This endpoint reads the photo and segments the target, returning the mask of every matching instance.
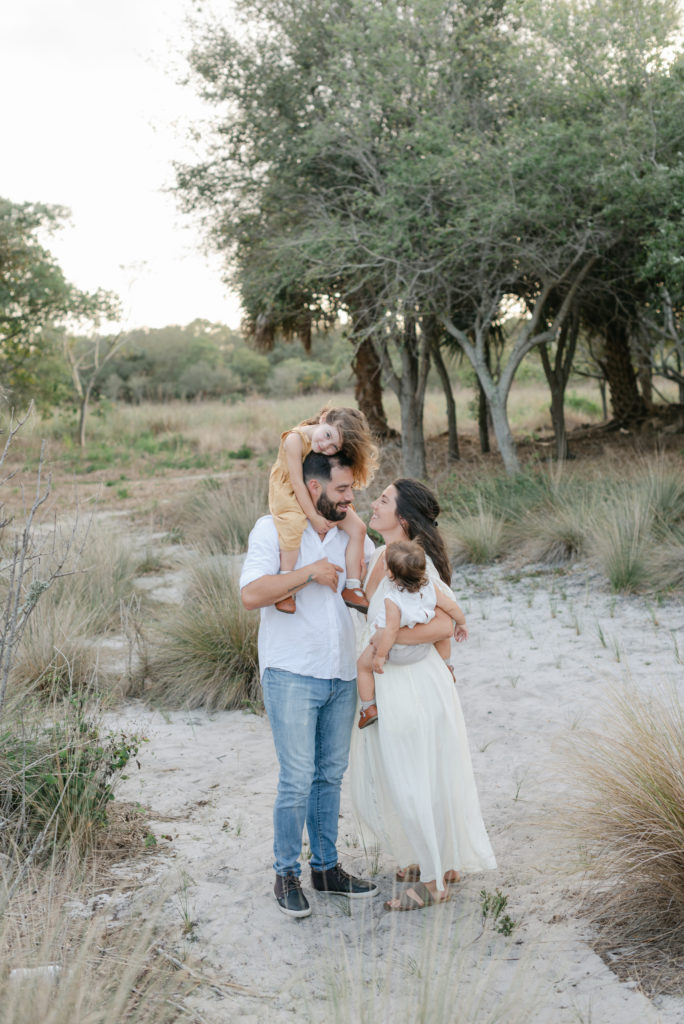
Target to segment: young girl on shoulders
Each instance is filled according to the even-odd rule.
[[[366,487],[371,480],[377,464],[377,452],[365,416],[360,411],[350,408],[328,408],[312,419],[304,421],[282,434],[277,458],[271,470],[269,482],[269,508],[278,532],[280,551],[280,571],[286,573],[295,568],[302,536],[308,520],[318,534],[324,534],[333,525],[316,510],[303,479],[303,461],[311,450],[329,456],[343,449],[351,461],[355,487]],[[351,507],[343,520],[334,524],[348,534],[349,540],[346,551],[346,565],[347,577],[342,596],[348,606],[363,612],[367,611],[368,605],[360,580],[366,526]],[[288,596],[274,605],[280,611],[292,614],[296,609],[295,596]]]
[[[387,660],[399,664],[412,664],[423,659],[432,645],[427,643],[410,645],[396,644],[395,639],[399,628],[429,622],[434,618],[436,606],[445,611],[455,623],[454,636],[458,642],[467,639],[468,634],[463,613],[458,604],[429,580],[426,569],[425,551],[419,542],[407,540],[388,544],[385,553],[386,566],[389,580],[382,608],[371,624],[371,636],[382,630],[375,645],[369,644],[360,655],[357,664],[357,682],[361,708],[358,726],[364,728],[378,720],[378,712],[375,697],[374,673],[383,673],[383,665]],[[451,646],[450,637],[434,645],[454,676],[453,668],[449,662]]]

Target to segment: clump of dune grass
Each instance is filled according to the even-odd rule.
[[[67,594],[59,602],[49,590],[38,603],[33,612],[14,655],[9,684],[11,693],[39,692],[44,694],[78,692],[87,688],[97,679],[97,652],[91,640],[92,620],[76,596]]]
[[[598,510],[591,526],[591,549],[607,578],[613,592],[637,592],[649,589],[652,582],[651,564],[654,547],[652,530],[653,522],[653,509],[645,495],[637,490],[631,493],[619,493],[605,502],[602,508]]]
[[[169,610],[150,637],[149,661],[148,666],[150,686],[147,692],[152,700],[169,707],[203,707],[213,711],[255,706],[261,700],[258,667],[257,635],[259,618],[256,613],[247,611],[241,603],[234,561],[224,557],[212,557],[190,566],[188,585],[182,604]]]
[[[48,597],[55,603],[61,603],[65,597],[78,602],[88,618],[90,631],[103,632],[119,625],[121,601],[130,600],[141,557],[131,545],[130,539],[118,530],[91,523],[80,549],[78,560],[72,567],[72,572],[58,580]]]
[[[447,540],[454,565],[471,564],[489,564],[497,560],[505,551],[507,546],[506,527],[504,518],[486,507],[483,503],[479,503],[477,510],[474,514],[465,514],[445,522],[443,527]]]
[[[596,925],[596,948],[623,976],[630,975],[651,991],[684,992],[684,761],[684,711],[675,694],[647,698],[632,691],[617,697],[607,713],[609,723],[604,733],[574,739],[571,757],[575,770],[575,805],[570,814],[570,825],[589,857],[590,890],[584,906]]]
[[[246,551],[249,534],[257,519],[267,512],[268,472],[264,470],[253,475],[234,479],[221,483],[213,479],[202,482],[184,503],[177,516],[175,524],[188,544],[207,554],[233,554]]]
[[[661,457],[645,464],[640,470],[641,485],[646,490],[649,505],[652,510],[654,531],[657,535],[684,528],[684,473],[665,462]]]
[[[582,500],[572,502],[553,501],[539,508],[527,512],[523,519],[513,524],[510,534],[513,545],[519,546],[523,561],[553,564],[563,563],[580,558],[586,551],[588,538],[589,510]]]

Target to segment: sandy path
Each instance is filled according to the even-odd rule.
[[[457,574],[455,588],[468,615],[471,639],[457,650],[459,685],[483,812],[499,863],[498,871],[464,878],[450,905],[415,914],[386,914],[381,901],[391,893],[394,865],[385,857],[367,859],[358,846],[346,788],[343,794],[339,849],[344,865],[360,874],[375,870],[382,897],[354,903],[311,893],[306,868],[303,879],[315,913],[298,922],[280,914],[272,895],[271,811],[276,782],[276,764],[267,719],[247,714],[159,713],[130,702],[109,723],[137,728],[150,739],[141,752],[141,768],[119,785],[118,797],[147,804],[160,818],[152,822],[161,854],[155,871],[140,883],[150,891],[171,891],[162,913],[178,934],[177,948],[214,979],[249,989],[199,990],[192,999],[201,1019],[208,1022],[349,1021],[528,1021],[537,1024],[674,1024],[684,1018],[684,999],[660,999],[656,1005],[614,975],[588,945],[586,924],[576,916],[574,898],[581,877],[574,873],[571,843],[548,824],[562,815],[568,784],[562,763],[561,744],[578,727],[601,722],[601,701],[628,681],[647,693],[663,685],[676,686],[684,701],[684,671],[674,643],[684,659],[684,609],[675,601],[652,609],[642,598],[611,598],[600,578],[580,569],[563,575],[523,572],[519,579],[496,568]],[[518,924],[510,940],[489,930],[480,938],[480,889],[507,893],[508,911]],[[186,913],[196,923],[190,941],[181,935]]]

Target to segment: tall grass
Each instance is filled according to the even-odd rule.
[[[597,925],[597,948],[624,973],[634,973],[644,985],[663,991],[684,992],[684,770],[684,709],[674,693],[647,698],[633,691],[618,696],[608,710],[606,732],[574,739],[572,757],[576,787],[575,805],[570,816],[571,828],[588,852],[591,887],[585,906]]]
[[[540,1000],[527,970],[527,957],[514,956],[518,963],[512,970],[509,962],[511,943],[496,935],[490,926],[462,914],[456,920],[447,908],[434,908],[423,920],[419,931],[401,915],[391,915],[381,940],[382,950],[375,948],[376,936],[371,932],[351,947],[330,948],[327,960],[330,965],[324,973],[328,987],[327,1020],[332,1024],[467,1024],[528,1024]]]
[[[134,1024],[160,1024],[197,1019],[182,1003],[189,989],[187,975],[177,972],[160,950],[158,914],[133,912],[123,927],[114,927],[101,915],[84,920],[73,912],[73,901],[83,894],[75,876],[58,877],[50,868],[29,879],[24,892],[17,896],[13,913],[0,916],[0,1015],[4,1024],[120,1024],[124,1021]]]
[[[637,490],[631,494],[623,493],[610,497],[596,513],[592,526],[591,547],[614,592],[638,592],[647,589],[652,579],[652,556],[654,548],[653,527],[653,508],[643,494]]]
[[[600,568],[614,592],[655,592],[679,589],[684,585],[684,472],[678,463],[660,458],[653,462],[638,461],[626,472],[622,466],[609,467],[592,479],[574,469],[540,468],[528,470],[512,478],[497,474],[468,475],[458,484],[452,476],[440,496],[447,516],[443,522],[455,563],[483,564],[510,556],[518,562],[557,562],[587,558]]]
[[[504,518],[487,508],[480,502],[476,514],[465,514],[444,523],[444,532],[450,547],[453,565],[461,565],[465,563],[478,564],[487,564],[493,562],[501,556],[506,549],[506,524]]]
[[[187,590],[182,605],[169,610],[150,637],[149,666],[150,687],[147,693],[150,699],[170,707],[203,707],[212,710],[252,707],[260,701],[257,642],[259,615],[244,609],[240,597],[234,560],[214,556],[190,566]]]
[[[178,529],[183,539],[199,551],[208,554],[235,554],[246,551],[249,534],[257,519],[268,511],[267,493],[268,489],[268,478],[265,472],[220,483],[211,479],[202,482],[184,502],[176,514],[170,518],[170,523]]]

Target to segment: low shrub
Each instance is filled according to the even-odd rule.
[[[16,712],[5,717],[0,735],[0,805],[3,827],[0,831],[0,846],[7,853],[23,852],[38,842],[42,852],[52,855],[55,848],[67,846],[72,850],[83,851],[89,847],[98,831],[107,824],[107,805],[113,798],[113,783],[139,748],[137,737],[122,733],[104,735],[94,716],[88,713],[83,700],[73,698],[65,701],[55,700],[51,710],[51,723],[45,726],[45,712],[35,709],[31,712],[24,701],[20,715]]]

